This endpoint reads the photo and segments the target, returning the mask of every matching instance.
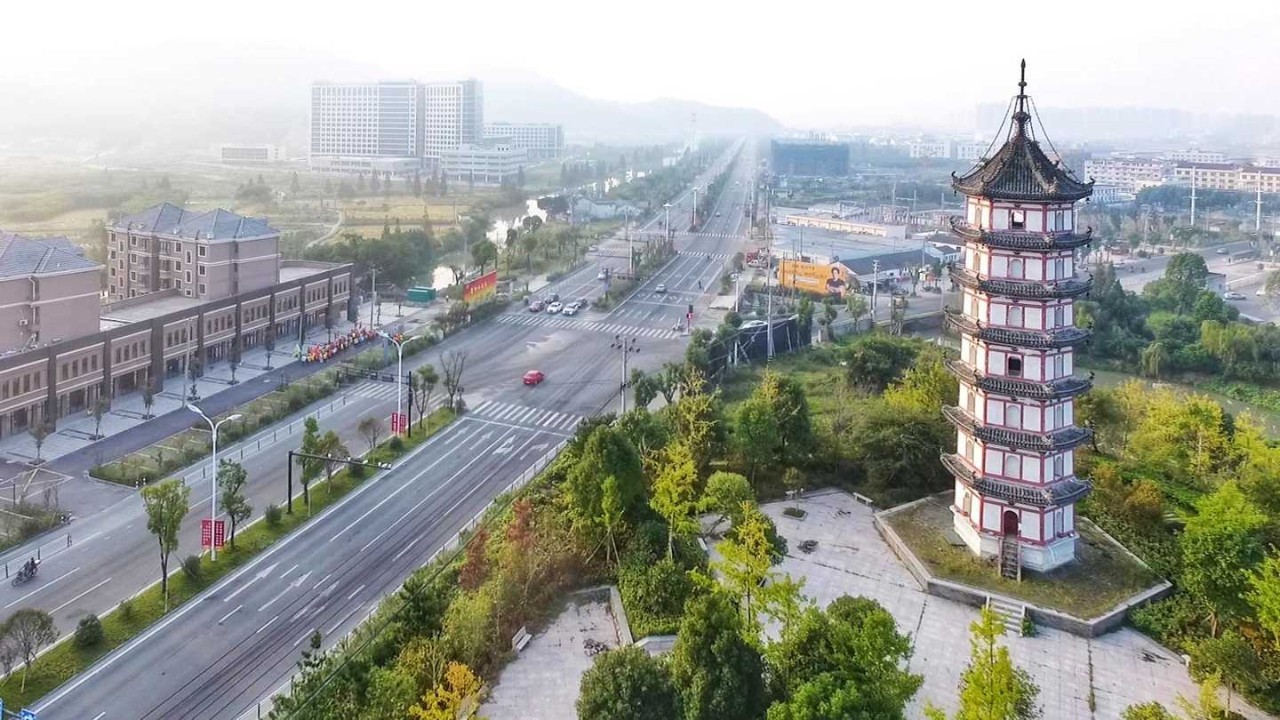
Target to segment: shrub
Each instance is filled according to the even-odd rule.
[[[92,648],[100,644],[104,638],[104,633],[99,617],[92,613],[80,619],[74,635],[74,644],[80,648]]]
[[[132,598],[127,598],[119,603],[118,609],[123,620],[130,622],[135,619],[136,614]]]
[[[398,454],[404,452],[404,443],[400,436],[393,436],[388,443],[388,448]]]
[[[274,504],[270,504],[265,507],[263,517],[268,527],[275,529],[280,527],[282,520],[282,513],[280,507]]]
[[[346,471],[351,478],[355,480],[363,479],[366,475],[367,469],[364,465],[349,465]]]
[[[620,570],[618,584],[633,634],[636,638],[659,634],[671,634],[678,630],[685,603],[695,592],[695,585],[690,575],[671,560],[664,558],[656,563],[632,564]]]
[[[202,570],[199,557],[195,555],[187,555],[182,562],[182,569],[187,578],[194,583],[198,583],[201,580]]]

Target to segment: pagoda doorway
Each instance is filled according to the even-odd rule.
[[[1011,510],[1005,510],[1002,516],[1002,534],[1007,537],[1018,537],[1020,521],[1018,512]]]

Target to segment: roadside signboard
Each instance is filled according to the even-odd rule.
[[[391,416],[391,427],[393,435],[403,433],[407,430],[407,415],[404,413],[395,413],[393,412]]]
[[[201,520],[201,548],[207,548],[211,546],[213,533],[212,528],[212,521],[206,518]]]
[[[213,537],[213,541],[216,548],[220,549],[224,546],[225,538],[225,532],[226,520],[217,520],[214,522]]]

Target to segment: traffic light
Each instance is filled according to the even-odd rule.
[[[688,307],[688,312],[691,316],[692,315],[694,311],[693,304],[689,302]]]

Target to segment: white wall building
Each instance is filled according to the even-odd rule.
[[[937,158],[946,159],[951,157],[951,143],[944,141],[919,141],[909,143],[908,148],[909,157],[918,159],[931,158]]]
[[[954,145],[954,155],[955,159],[975,162],[981,159],[988,148],[990,144],[978,142],[959,142]]]
[[[1128,157],[1104,157],[1091,159],[1085,162],[1084,171],[1085,177],[1092,178],[1096,184],[1119,188],[1126,192],[1137,192],[1146,188],[1162,184],[1168,172],[1168,165],[1158,160]]]
[[[563,126],[549,123],[519,123],[500,122],[485,124],[484,133],[485,140],[505,141],[515,148],[526,150],[530,161],[534,161],[559,158],[563,155],[564,141]]]
[[[1226,154],[1219,152],[1205,151],[1194,149],[1175,151],[1164,154],[1169,161],[1179,162],[1206,163],[1225,163],[1227,160]]]
[[[238,145],[223,145],[220,149],[220,162],[224,164],[241,165],[253,165],[274,164],[284,162],[286,158],[284,149],[280,146],[270,145],[254,145],[250,146]]]
[[[479,145],[484,138],[483,105],[483,94],[482,83],[474,78],[460,81],[426,83],[421,86],[425,100],[424,145],[423,156],[432,161],[440,160],[446,151],[456,150],[464,145]]]
[[[340,83],[318,82],[312,85],[310,117],[311,131],[310,162],[313,169],[358,172],[371,170],[375,158],[421,158],[423,149],[423,98],[421,85],[414,81],[383,81],[374,83]]]
[[[508,144],[497,144],[490,146],[484,146],[468,144],[456,149],[442,151],[439,161],[441,173],[446,176],[450,184],[459,183],[494,186],[508,182],[515,182],[522,168],[528,164],[528,156],[525,150],[512,147]]]

